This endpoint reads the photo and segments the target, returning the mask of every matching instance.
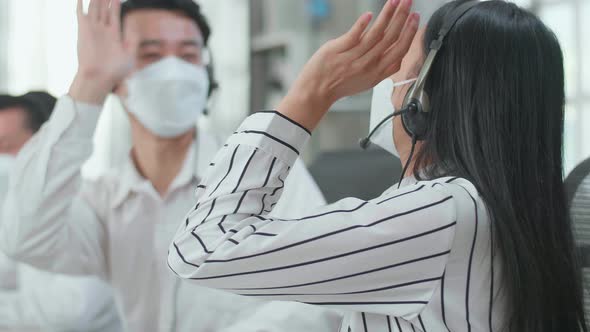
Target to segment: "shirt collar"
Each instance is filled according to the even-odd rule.
[[[400,187],[401,188],[415,184],[418,182],[414,175],[410,175],[412,176],[408,176],[402,179],[399,185]]]
[[[199,181],[199,176],[205,173],[209,165],[209,162],[217,151],[220,145],[214,136],[205,130],[198,129],[196,138],[189,150],[183,166],[171,185],[169,191],[170,192]],[[134,163],[130,152],[128,156],[120,168],[115,170],[119,175],[120,182],[114,194],[112,203],[114,208],[121,206],[131,193],[144,192],[151,190],[155,191],[151,183],[146,179],[140,175]]]
[[[416,178],[412,175],[402,179],[401,181],[395,184],[383,192],[384,195],[390,194],[392,192],[398,189],[400,189],[417,183],[418,182]]]

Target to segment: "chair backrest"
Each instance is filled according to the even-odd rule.
[[[323,153],[316,160],[309,169],[329,203],[332,203],[346,197],[354,197],[367,200],[377,197],[390,187],[397,182],[402,171],[399,159],[384,151],[375,149],[366,151],[358,150],[349,150]]]
[[[590,318],[590,159],[587,159],[574,169],[567,178],[565,183],[569,209],[572,220],[573,231],[576,244],[583,270],[584,302],[586,316]]]

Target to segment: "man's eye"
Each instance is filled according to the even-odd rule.
[[[161,57],[159,54],[155,53],[147,53],[140,55],[140,57],[142,60],[149,61],[154,61],[160,59]]]
[[[189,54],[184,54],[181,56],[185,61],[193,63],[198,63],[200,62],[200,58],[198,54],[191,53]]]

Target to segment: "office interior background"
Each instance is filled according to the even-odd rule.
[[[220,89],[210,101],[210,113],[205,122],[216,129],[221,137],[231,133],[247,115],[258,110],[274,108],[295,78],[297,73],[309,57],[323,42],[344,32],[360,13],[369,10],[377,12],[386,0],[199,0],[212,26],[213,32],[210,48]],[[0,91],[17,94],[36,89],[47,90],[57,96],[65,94],[76,70],[76,0],[0,0]],[[565,56],[567,101],[565,131],[565,160],[566,175],[579,163],[590,156],[590,19],[590,0],[519,0],[513,1],[536,12],[559,37]],[[367,134],[369,123],[370,91],[340,101],[332,109],[313,137],[303,158],[314,173],[325,176],[344,160],[359,162],[360,150],[357,140]],[[96,133],[95,155],[86,168],[87,174],[94,175],[117,162],[124,145],[115,143],[125,141],[129,131],[124,112],[109,100]],[[438,0],[415,0],[415,6],[422,15],[424,24],[435,9],[445,2]],[[369,151],[362,162],[390,163],[392,159],[379,152]],[[357,184],[375,192],[381,188],[372,188],[371,179]],[[385,188],[397,180],[392,170],[390,180],[377,179],[377,183],[385,181]],[[337,193],[327,198],[332,200],[349,193]],[[330,185],[329,181],[325,183],[320,182],[321,187]],[[535,142],[520,142],[527,145]],[[366,165],[357,165],[359,170]]]

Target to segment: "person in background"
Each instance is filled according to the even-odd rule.
[[[25,144],[41,127],[49,118],[56,101],[52,96],[44,92],[30,92],[22,96],[0,95],[0,122],[1,126],[0,139],[0,153],[4,155],[16,156],[20,150]]]
[[[26,265],[16,263],[0,253],[0,331],[47,331],[64,332],[101,331],[116,332],[121,331],[120,321],[114,305],[111,288],[103,282],[93,277],[73,277],[44,272]],[[31,92],[21,96],[0,95],[0,206],[7,190],[9,179],[15,157],[24,146],[49,118],[56,101],[54,97],[44,92]],[[4,222],[0,217],[0,223]]]
[[[180,219],[192,204],[195,188],[202,179],[220,145],[213,134],[195,126],[197,120],[205,108],[211,84],[207,69],[209,62],[206,49],[211,31],[197,4],[190,0],[128,0],[121,5],[119,1],[92,0],[87,15],[83,12],[81,0],[78,5],[79,34],[78,43],[79,69],[68,94],[58,101],[50,121],[21,153],[16,163],[15,180],[8,193],[4,222],[0,229],[0,247],[12,258],[52,272],[98,276],[114,287],[117,300],[123,311],[126,329],[130,331],[178,331],[183,332],[216,331],[336,331],[341,324],[342,314],[297,303],[267,303],[182,282],[169,273],[166,262],[158,258],[165,256],[178,224],[173,220]],[[93,135],[103,102],[116,85],[115,90],[130,119],[133,145],[126,162],[96,179],[81,179],[81,167],[93,151]],[[282,193],[283,199],[272,207],[276,210],[305,211],[324,202],[323,196],[299,161],[289,178],[282,178],[284,185],[266,194],[268,201]],[[232,232],[231,228],[225,228],[222,220],[217,227],[225,232]],[[111,78],[112,70],[126,73]],[[259,209],[271,208],[260,202]],[[225,201],[219,200],[215,203],[225,207]]]

